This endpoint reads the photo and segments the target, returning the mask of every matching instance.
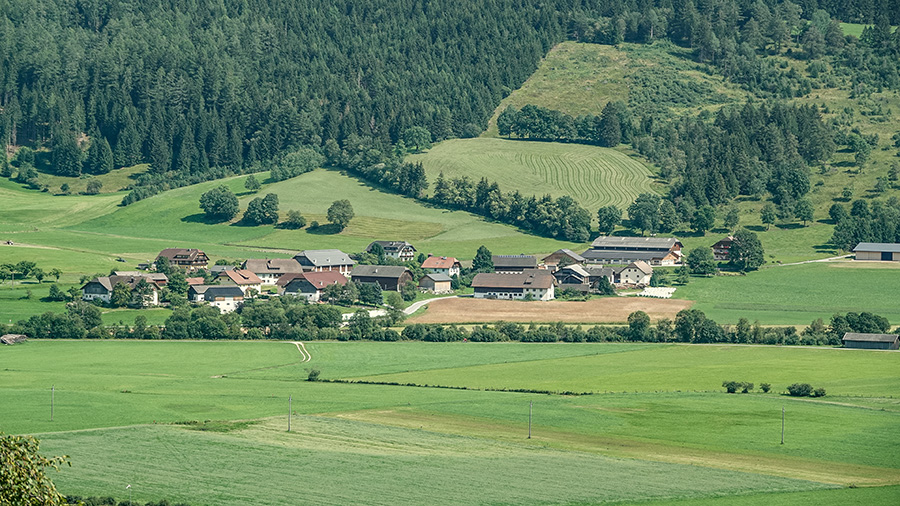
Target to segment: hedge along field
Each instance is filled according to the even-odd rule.
[[[742,317],[771,325],[808,325],[818,317],[827,322],[834,313],[869,311],[886,317],[894,327],[900,324],[900,307],[894,294],[900,281],[900,268],[886,268],[879,263],[849,261],[844,262],[822,262],[785,266],[773,266],[741,276],[724,276],[709,278],[693,277],[688,285],[678,287],[673,297],[696,301],[693,308],[700,310],[719,323],[735,323]]]
[[[423,163],[431,186],[442,171],[447,179],[466,176],[475,182],[484,177],[491,182],[497,182],[503,192],[519,191],[525,196],[550,194],[555,197],[569,195],[594,214],[600,206],[615,205],[625,209],[639,193],[651,192],[651,171],[641,163],[616,150],[586,145],[522,141],[491,138],[446,140],[426,152],[408,157],[410,161]]]

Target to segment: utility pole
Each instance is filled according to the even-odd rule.
[[[289,397],[289,406],[288,427],[288,432],[292,431],[291,430],[291,426],[292,408],[292,393]]]
[[[784,444],[784,440],[785,420],[785,409],[783,405],[782,410],[782,422],[781,441],[782,446]]]
[[[50,419],[51,423],[53,421],[54,411],[54,405],[55,387],[53,384],[51,387],[51,394],[50,415]]]
[[[534,400],[530,401],[529,418],[528,435],[528,439],[531,439],[532,426],[533,406],[533,401]]]

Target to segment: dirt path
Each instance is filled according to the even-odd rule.
[[[295,345],[303,358],[300,363],[303,363],[311,361],[311,355],[305,347],[304,343],[300,342],[290,342]]]
[[[403,310],[403,313],[407,315],[411,315],[426,305],[434,301],[450,299],[459,298],[456,296],[447,296],[449,297],[444,297],[429,299],[421,301],[416,302],[410,305],[410,306]]]

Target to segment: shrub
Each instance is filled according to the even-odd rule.
[[[767,393],[770,391],[771,387],[772,386],[768,383],[761,383],[760,386],[761,390],[765,393]]]
[[[813,390],[810,384],[804,383],[795,383],[787,387],[788,391],[791,396],[795,396],[802,397],[810,396]]]
[[[724,381],[722,385],[726,389],[727,393],[736,393],[737,389],[741,387],[741,383],[734,381]]]
[[[815,397],[824,397],[826,394],[826,390],[823,388],[817,388],[813,391],[812,396]]]
[[[742,382],[741,385],[742,389],[742,393],[749,393],[754,387],[754,383]]]
[[[320,370],[316,369],[311,369],[309,372],[307,380],[313,382],[318,381],[318,379],[320,375]]]

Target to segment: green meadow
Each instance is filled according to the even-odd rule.
[[[35,341],[0,349],[0,405],[0,427],[4,432],[37,434],[46,454],[69,454],[73,464],[52,477],[65,494],[124,496],[129,483],[137,501],[164,498],[198,504],[281,504],[302,498],[309,503],[423,504],[437,497],[450,504],[582,504],[613,503],[687,504],[726,499],[726,504],[791,504],[792,500],[834,505],[855,497],[870,504],[895,504],[900,476],[897,353],[770,347],[644,345],[639,344],[401,343],[307,342],[312,361],[305,363],[293,344],[278,342]],[[394,380],[469,387],[457,389],[304,381],[313,367],[330,379]],[[778,393],[795,380],[826,386],[829,395],[821,399],[793,399]],[[719,386],[724,379],[774,383],[771,393],[725,394]],[[483,390],[491,387],[609,392],[579,396],[549,395]],[[781,407],[786,411],[786,444],[780,445]],[[55,386],[54,421],[49,421],[50,385]],[[287,432],[288,396],[292,400],[291,432]],[[528,440],[530,403],[533,419]]]
[[[519,191],[525,195],[539,195],[550,194],[555,197],[569,195],[585,208],[594,211],[600,207],[610,205],[626,208],[639,194],[651,192],[651,172],[645,165],[616,150],[587,145],[521,141],[491,138],[446,140],[422,154],[412,155],[409,160],[423,162],[429,181],[435,181],[441,172],[448,178],[466,177],[476,181],[483,177],[498,183],[502,191]]]

